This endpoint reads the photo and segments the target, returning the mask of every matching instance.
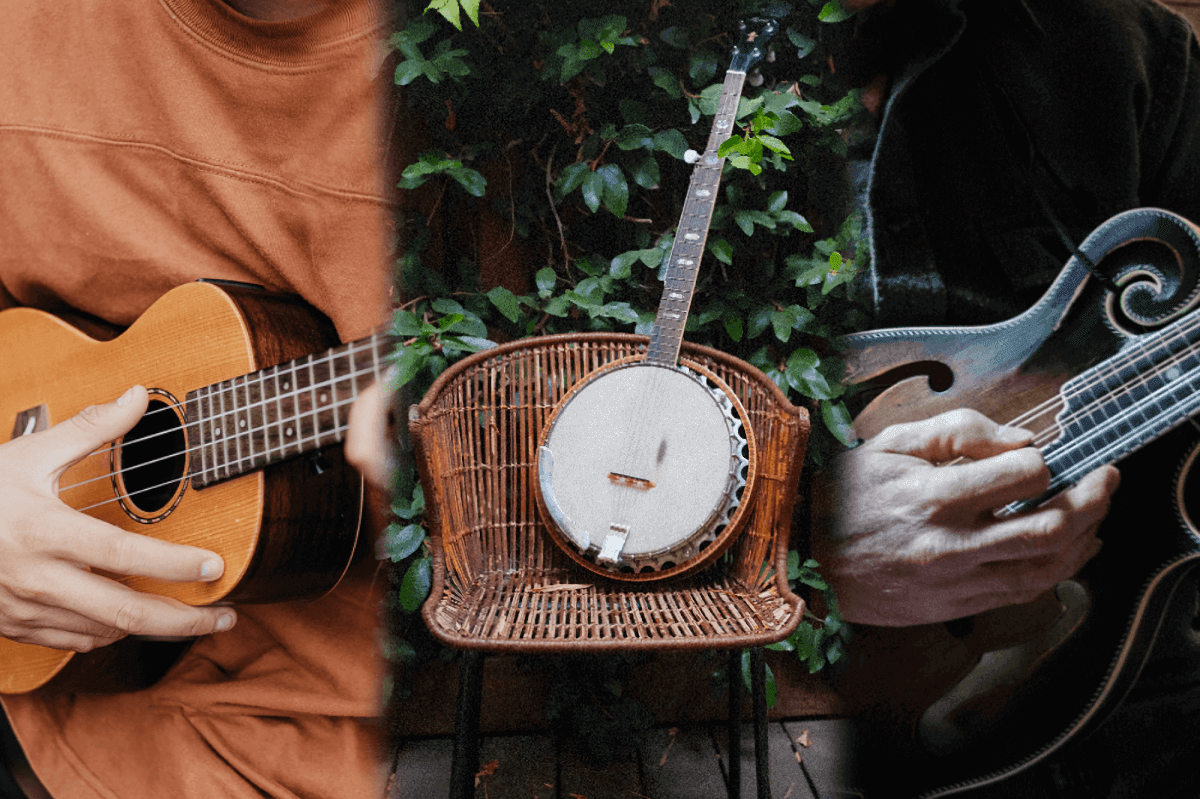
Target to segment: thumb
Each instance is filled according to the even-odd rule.
[[[89,406],[74,416],[36,435],[42,462],[47,465],[50,478],[56,482],[66,469],[95,450],[125,434],[136,425],[147,409],[149,399],[147,390],[141,386],[133,386],[118,399],[104,404]]]
[[[876,448],[895,453],[915,456],[934,463],[942,463],[962,457],[978,460],[1031,445],[1034,431],[1002,425],[972,409],[957,409],[917,422],[894,425],[880,433],[873,442]]]

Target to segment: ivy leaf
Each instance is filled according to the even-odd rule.
[[[424,74],[426,62],[424,58],[415,59],[411,58],[399,63],[396,68],[394,78],[394,82],[400,86],[406,86],[419,77]]]
[[[795,550],[789,550],[786,561],[787,575],[787,579],[790,581],[797,579],[800,573],[799,551]],[[815,561],[813,561],[815,567]]]
[[[774,313],[774,307],[768,304],[762,306],[751,315],[748,330],[748,337],[751,339],[757,338],[771,323],[772,314]],[[761,369],[762,367],[755,363]]]
[[[593,312],[592,316],[602,316],[629,323],[636,323],[639,317],[637,313],[628,302],[612,302],[606,304]]]
[[[587,163],[581,161],[569,165],[562,170],[555,185],[556,192],[561,196],[566,196],[580,186],[591,172]]]
[[[662,40],[672,47],[679,49],[689,49],[690,43],[687,30],[683,28],[674,26],[663,30],[659,35]]]
[[[764,663],[764,679],[765,694],[768,708],[773,708],[777,700],[777,684],[775,676],[769,664]],[[750,650],[742,650],[741,657],[741,669],[743,682],[748,690],[752,690],[751,663]]]
[[[639,186],[646,189],[653,189],[657,187],[660,181],[660,171],[656,160],[652,153],[646,153],[642,159],[635,165],[631,172],[634,182]]]
[[[713,51],[703,50],[692,54],[689,67],[689,75],[694,85],[703,84],[712,79],[718,68],[717,56]]]
[[[815,49],[817,44],[816,40],[793,30],[789,29],[787,35],[792,44],[797,47],[797,59],[803,59]]]
[[[826,427],[845,446],[852,447],[857,439],[852,425],[852,421],[848,410],[843,401],[821,401],[821,414]]]
[[[511,321],[516,322],[520,316],[520,310],[518,301],[515,295],[508,289],[501,286],[497,286],[489,291],[487,295],[492,304],[507,318]]]
[[[377,544],[377,559],[389,559],[393,562],[399,562],[408,557],[419,548],[425,537],[425,529],[417,524],[402,525],[395,523],[387,525]]]
[[[733,251],[732,246],[725,238],[718,238],[708,242],[707,249],[720,261],[728,265],[732,265],[732,257]]]
[[[456,314],[461,315],[465,315],[465,310],[462,305],[453,299],[445,298],[439,298],[434,300],[431,304],[432,309],[439,314],[450,315]]]
[[[553,290],[556,284],[557,278],[555,271],[549,267],[541,268],[536,274],[535,281],[540,296],[544,297],[548,297]]]
[[[476,170],[465,167],[458,167],[447,170],[447,174],[455,180],[471,195],[477,197],[483,197],[486,191],[486,178]]]
[[[653,149],[666,152],[676,159],[682,160],[689,147],[687,140],[678,129],[668,129],[654,134],[653,141]]]
[[[604,204],[617,218],[623,218],[626,212],[629,196],[629,187],[621,168],[615,164],[607,164],[597,170],[596,174],[600,176],[604,185]]]
[[[666,93],[673,99],[677,99],[683,95],[678,80],[672,72],[662,67],[653,66],[648,69],[648,73],[651,77],[652,83]]]
[[[395,385],[399,387],[407,384],[414,379],[426,362],[426,356],[419,353],[415,347],[402,347],[393,359],[393,364],[397,370]]]
[[[832,386],[819,370],[820,360],[816,353],[806,348],[800,348],[792,353],[787,362],[786,375],[788,383],[791,387],[803,395],[817,399],[832,399],[841,394],[841,387],[836,384]]]
[[[465,10],[472,21],[478,28],[478,11],[481,0],[432,0],[425,10],[427,13],[430,9],[436,11],[449,21],[455,28],[461,31],[460,7]]]
[[[392,333],[397,336],[404,337],[410,337],[422,335],[423,330],[423,326],[420,318],[410,311],[400,310],[395,312],[393,316]]]
[[[412,563],[404,575],[399,592],[400,606],[408,613],[416,612],[427,597],[431,588],[432,558],[427,556],[419,559]]]
[[[823,22],[830,23],[835,23],[844,21],[850,18],[853,14],[843,8],[837,0],[829,0],[818,14],[818,19]]]
[[[604,181],[603,177],[596,172],[589,171],[582,183],[581,190],[585,204],[593,214],[597,212],[601,204],[605,187]]]
[[[653,144],[653,135],[651,130],[643,124],[631,124],[622,128],[615,138],[617,146],[622,150],[628,150],[644,148],[650,148]]]
[[[425,507],[424,495],[422,487],[418,484],[413,490],[412,495],[412,499],[408,501],[397,499],[393,499],[391,506],[392,514],[402,519],[410,520],[418,516],[424,511]]]
[[[767,210],[773,214],[777,214],[786,208],[788,197],[788,191],[780,190],[771,194],[768,200]]]
[[[724,323],[726,331],[730,338],[735,342],[741,342],[743,334],[743,321],[740,315],[729,314],[725,316]]]

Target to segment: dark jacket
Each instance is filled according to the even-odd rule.
[[[1200,222],[1200,51],[1185,20],[1148,0],[900,0],[896,38],[911,40],[917,56],[894,83],[875,153],[870,197],[873,258],[863,284],[881,326],[946,323],[977,324],[1010,318],[1037,299],[1070,255],[1031,193],[1034,184],[1077,242],[1116,212],[1139,206],[1158,206]]]

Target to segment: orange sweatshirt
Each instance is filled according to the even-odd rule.
[[[0,37],[0,307],[17,304],[85,314],[126,326],[171,287],[205,276],[245,281],[300,295],[332,318],[344,339],[362,336],[384,319],[388,284],[380,111],[388,75],[379,75],[386,3],[381,0],[330,0],[325,10],[294,22],[264,23],[245,18],[217,0],[79,0],[69,3],[8,1]],[[114,696],[4,696],[5,709],[37,774],[57,799],[154,799],[296,797],[359,799],[382,794],[376,729],[382,667],[377,652],[377,596],[370,586],[374,564],[367,562],[331,594],[315,602],[242,607],[235,629],[200,640],[161,683],[146,691]]]

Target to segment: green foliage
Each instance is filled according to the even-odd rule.
[[[527,286],[483,287],[473,248],[416,218],[407,234],[401,282],[406,303],[396,316],[398,381],[417,397],[451,360],[501,339],[583,330],[651,332],[663,277],[691,172],[684,153],[705,148],[738,20],[768,5],[764,0],[699,0],[669,4],[636,0],[492,0],[482,16],[470,0],[438,0],[428,6],[444,19],[409,8],[410,23],[390,39],[398,55],[396,82],[405,87],[406,113],[419,115],[428,150],[403,172],[401,188],[410,191],[439,180],[438,203],[464,219],[490,208],[531,257]],[[818,462],[851,441],[834,336],[862,326],[865,316],[851,294],[852,283],[867,254],[842,176],[846,129],[855,125],[861,107],[857,93],[834,85],[825,48],[830,28],[848,16],[835,1],[797,0],[775,39],[776,58],[765,60],[748,82],[736,113],[737,129],[719,151],[727,160],[685,337],[733,353],[763,370],[793,401],[806,404],[821,422],[809,449]],[[427,592],[428,547],[417,541],[423,503],[413,474],[397,477],[399,519],[384,537],[380,554],[397,562],[403,578],[392,602],[406,611]],[[810,561],[801,564],[795,551],[794,584],[825,594],[829,616],[806,623],[782,647],[794,652],[814,670],[841,657],[845,633],[834,598]],[[421,254],[436,234],[442,270],[423,268]],[[484,181],[485,165],[501,169],[505,181]],[[477,26],[461,27],[460,7]]]

